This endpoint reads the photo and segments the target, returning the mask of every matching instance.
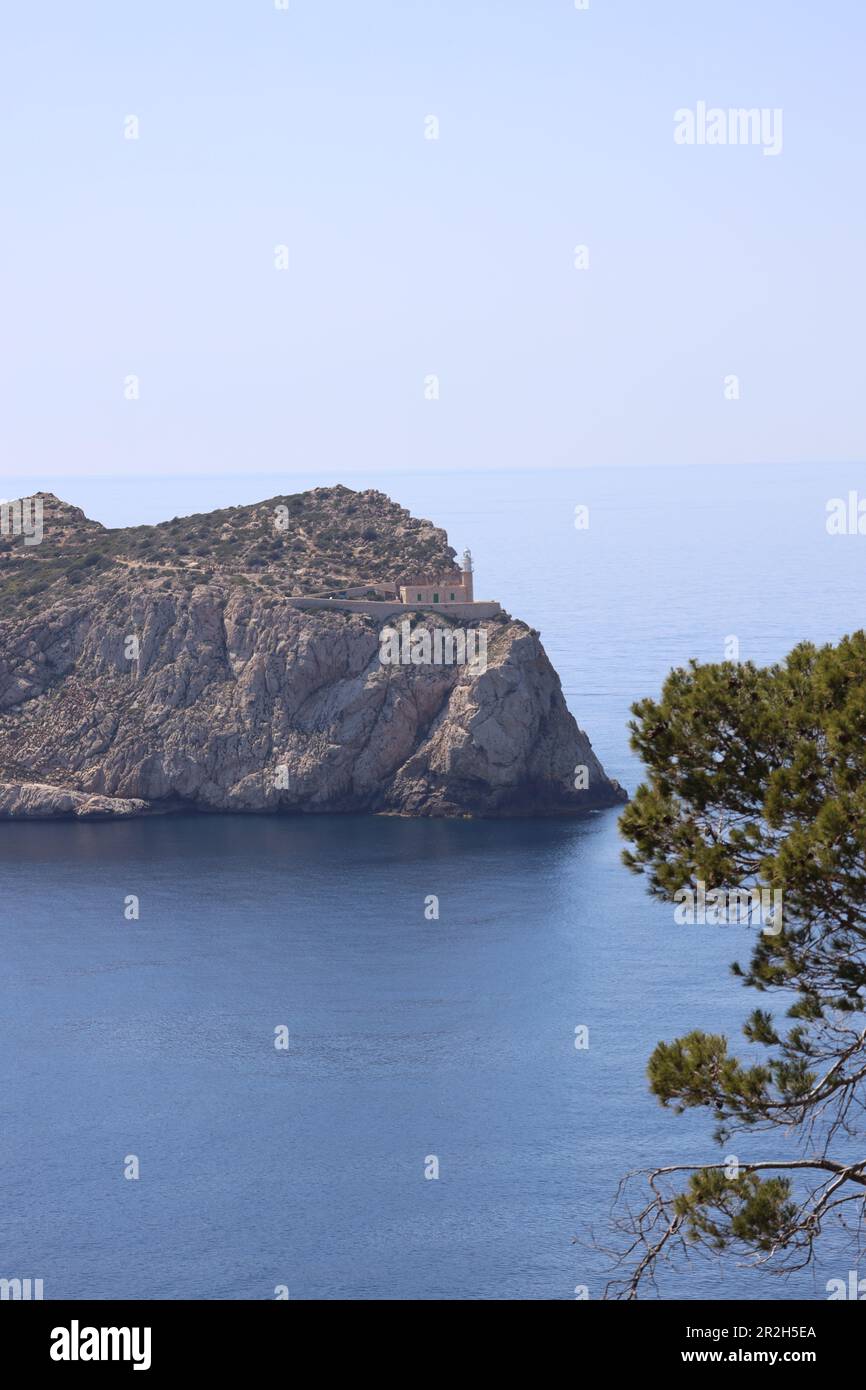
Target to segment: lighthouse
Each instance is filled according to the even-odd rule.
[[[473,586],[473,565],[471,552],[468,548],[464,550],[462,560],[462,585],[464,592],[464,601],[470,602],[474,601]]]
[[[460,579],[456,579],[454,570],[445,574],[421,576],[403,580],[397,590],[400,601],[405,604],[431,604],[437,606],[474,602],[473,579],[473,564],[470,551],[466,549],[462,556]]]

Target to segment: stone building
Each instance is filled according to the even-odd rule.
[[[400,585],[398,590],[400,601],[407,604],[422,603],[444,604],[474,602],[473,583],[473,567],[471,553],[467,548],[463,555],[461,573],[441,576],[426,576],[408,579]]]

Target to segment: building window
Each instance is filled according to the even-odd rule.
[[[422,594],[418,592],[417,597],[417,601],[420,602],[422,601]]]
[[[434,592],[432,601],[435,603],[439,603],[439,594],[436,592]]]
[[[455,596],[453,592],[451,592],[450,595],[450,600],[453,601]]]

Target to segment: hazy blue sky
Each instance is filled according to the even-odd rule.
[[[593,0],[583,13],[569,0],[295,0],[284,13],[270,0],[107,0],[100,2],[7,5],[0,48],[3,347],[0,446],[6,480],[73,474],[301,472],[329,481],[388,470],[861,459],[865,456],[863,398],[865,10],[862,0]],[[673,142],[674,111],[698,103],[783,109],[784,148],[777,158],[756,147],[680,147]],[[439,374],[441,399],[424,400],[426,374]],[[574,245],[589,245],[589,270],[573,268]],[[123,399],[127,374],[139,375],[140,400]],[[724,377],[739,376],[741,399],[725,400]],[[276,245],[289,246],[289,270],[274,269]],[[439,118],[440,139],[424,139],[426,116]],[[128,115],[140,120],[139,140],[123,138]]]

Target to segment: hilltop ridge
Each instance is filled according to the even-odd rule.
[[[133,580],[137,585],[218,583],[297,595],[314,593],[367,581],[394,584],[404,574],[435,569],[455,572],[455,553],[442,529],[414,516],[378,490],[356,491],[337,485],[277,496],[253,504],[197,513],[151,525],[110,529],[85,516],[83,511],[49,493],[32,494],[43,501],[44,537],[39,545],[25,546],[21,536],[0,535],[0,601],[32,611],[78,585],[111,575],[114,584]]]

